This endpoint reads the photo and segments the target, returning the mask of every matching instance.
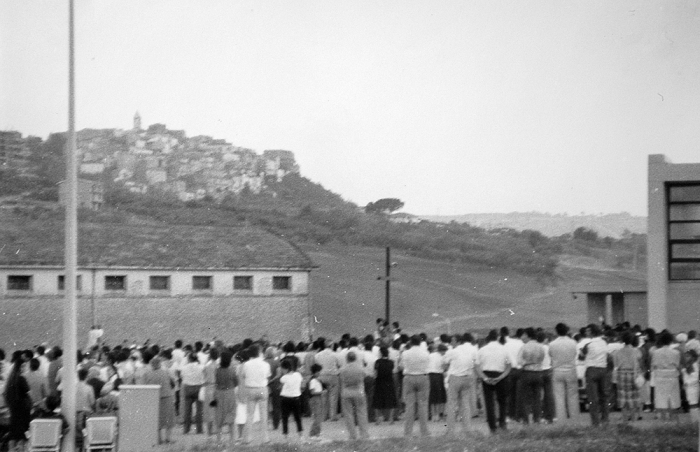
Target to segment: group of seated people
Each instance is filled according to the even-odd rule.
[[[262,424],[261,438],[269,441],[267,420],[287,438],[289,416],[294,418],[300,438],[303,431],[302,416],[313,418],[307,440],[320,439],[321,422],[345,419],[349,438],[369,438],[367,423],[404,421],[404,434],[411,437],[415,420],[419,420],[420,435],[429,435],[428,420],[445,422],[448,434],[454,434],[458,424],[467,433],[476,417],[485,411],[488,426],[494,434],[511,422],[563,422],[579,414],[579,388],[585,386],[592,424],[607,423],[609,410],[616,402],[627,419],[637,419],[643,408],[656,409],[672,417],[683,404],[697,417],[698,391],[698,353],[700,345],[695,331],[675,335],[623,324],[614,328],[591,324],[572,335],[565,324],[557,324],[553,332],[532,328],[518,329],[512,337],[508,328],[491,331],[482,338],[470,333],[440,336],[431,340],[424,334],[408,335],[378,319],[376,332],[361,339],[346,333],[335,342],[319,338],[311,342],[272,343],[265,338],[226,345],[221,341],[185,343],[178,339],[171,348],[148,343],[138,346],[96,344],[78,355],[76,398],[76,426],[79,430],[88,415],[118,412],[120,384],[159,384],[159,443],[172,442],[172,430],[180,420],[184,433],[216,435],[219,440],[226,429],[232,442],[250,442],[254,423]],[[0,415],[9,415],[9,438],[16,444],[22,443],[30,418],[56,416],[65,379],[61,347],[38,346],[32,349],[15,351],[9,364],[0,348]],[[610,394],[617,390],[617,401]]]

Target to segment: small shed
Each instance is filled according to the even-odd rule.
[[[587,284],[570,288],[570,292],[575,300],[583,299],[587,303],[588,323],[600,323],[601,319],[609,325],[615,325],[626,321],[633,325],[638,324],[645,327],[649,324],[647,301],[647,284],[642,282],[628,282],[620,284],[611,283],[603,285],[595,284]]]

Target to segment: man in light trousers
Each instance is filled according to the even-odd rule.
[[[476,389],[476,366],[478,349],[472,344],[473,336],[466,332],[460,339],[460,345],[447,352],[444,360],[447,366],[448,384],[447,404],[446,408],[447,414],[447,435],[452,436],[455,430],[457,407],[462,418],[462,427],[463,433],[468,432],[471,424],[472,413],[470,401]]]
[[[421,436],[429,436],[428,421],[429,376],[428,375],[429,353],[420,346],[421,342],[420,336],[415,335],[410,338],[410,348],[403,352],[400,359],[400,365],[403,370],[403,397],[406,407],[405,415],[404,434],[407,437],[412,436],[413,426],[416,416],[416,409],[418,414]]]
[[[578,390],[578,381],[576,368],[577,346],[576,341],[568,336],[569,328],[565,323],[559,323],[554,327],[559,337],[549,344],[549,351],[553,373],[553,379],[555,406],[555,415],[557,420],[565,422],[570,419],[574,419],[580,414]]]
[[[259,406],[260,419],[263,432],[263,442],[268,444],[269,440],[268,418],[268,383],[271,376],[271,369],[269,364],[265,362],[260,354],[260,348],[256,345],[251,345],[247,350],[250,359],[242,364],[241,373],[241,384],[245,402],[246,402],[246,423],[244,429],[244,443],[248,444],[251,440],[251,431],[256,405]]]

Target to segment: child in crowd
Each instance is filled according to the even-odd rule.
[[[288,360],[282,360],[280,364],[281,373],[280,382],[282,385],[281,394],[281,409],[283,433],[286,441],[288,438],[288,419],[291,413],[294,418],[300,439],[302,438],[303,432],[301,417],[302,413],[301,396],[301,387],[303,379],[302,375],[293,368],[292,363]]]
[[[319,379],[319,376],[322,366],[318,364],[313,364],[311,367],[312,376],[308,384],[310,395],[310,402],[313,422],[309,434],[309,438],[313,440],[320,439],[321,428],[321,424],[323,420],[323,386]]]
[[[682,370],[683,383],[687,401],[689,405],[690,414],[692,419],[697,422],[700,418],[699,405],[698,407],[700,392],[699,370],[700,366],[698,362],[698,354],[695,350],[691,349],[685,352],[685,359],[686,365]]]

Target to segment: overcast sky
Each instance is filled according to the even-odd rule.
[[[675,163],[700,162],[700,13],[697,1],[569,1],[432,1],[289,1],[76,0],[77,78],[77,128],[130,128],[137,109],[145,125],[164,122],[170,129],[184,129],[189,136],[204,134],[257,150],[292,149],[304,175],[359,205],[385,197],[400,197],[409,213],[432,214],[527,211],[574,214],[626,212],[646,216],[647,154],[664,153]],[[0,129],[41,136],[67,130],[67,0],[0,0]]]

